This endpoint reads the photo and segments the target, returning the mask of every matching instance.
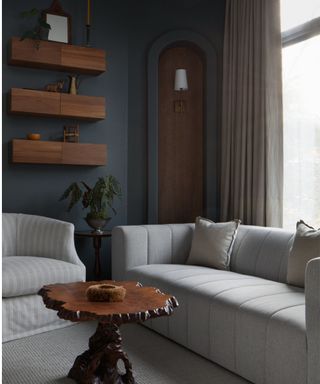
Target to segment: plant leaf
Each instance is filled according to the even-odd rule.
[[[70,200],[69,205],[67,209],[68,212],[72,209],[75,204],[81,199],[82,195],[82,191],[79,187],[77,183],[74,182],[66,189],[60,198],[59,201],[61,201],[68,198],[70,195]]]
[[[45,29],[51,29],[50,23],[49,25],[45,20],[40,17],[38,20],[38,22],[40,26],[41,27]]]
[[[40,11],[38,9],[34,8],[32,8],[32,9],[28,11],[24,11],[20,13],[21,17],[25,18],[28,17],[32,17],[38,15]]]

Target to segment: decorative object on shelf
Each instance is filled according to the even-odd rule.
[[[86,295],[89,301],[98,302],[104,301],[107,302],[121,302],[124,300],[126,293],[126,289],[122,286],[111,284],[96,284],[88,287],[86,291]]]
[[[27,135],[27,139],[30,140],[40,140],[41,136],[39,133],[30,133]]]
[[[91,21],[91,0],[87,0],[87,12],[86,29],[86,44],[84,44],[88,47],[90,47],[90,39]]]
[[[79,137],[80,135],[79,124],[75,125],[64,126],[64,142],[75,143],[79,143]]]
[[[186,104],[185,100],[182,100],[182,92],[188,90],[187,72],[186,69],[176,69],[175,76],[174,91],[178,91],[179,93],[179,100],[174,101],[174,112],[178,113],[182,113],[185,112],[186,108]]]
[[[71,16],[63,10],[59,0],[53,0],[53,1],[50,7],[42,12],[43,20],[51,26],[48,36],[48,40],[58,42],[64,43],[71,44]]]
[[[55,83],[51,83],[46,85],[45,88],[46,91],[51,92],[63,92],[63,88],[65,83],[65,80],[60,80]]]
[[[82,181],[79,186],[77,182],[73,182],[64,192],[58,201],[61,201],[70,197],[70,200],[68,208],[68,213],[80,199],[84,209],[90,208],[85,219],[90,227],[94,228],[94,232],[101,233],[104,227],[110,219],[108,212],[109,208],[116,214],[115,209],[111,206],[115,197],[121,198],[121,188],[120,184],[115,177],[111,175],[108,175],[104,177],[99,177],[93,188],[89,187],[86,183]]]
[[[21,13],[21,17],[26,18],[30,18],[37,17],[37,22],[33,29],[25,31],[20,39],[21,42],[27,38],[33,39],[35,41],[35,45],[38,50],[40,45],[40,40],[47,40],[49,31],[51,28],[50,24],[44,20],[40,14],[39,10],[35,8],[33,8],[29,11],[25,11]]]
[[[68,93],[71,94],[75,95],[79,92],[78,91],[80,84],[79,75],[68,75],[69,79],[69,84]]]

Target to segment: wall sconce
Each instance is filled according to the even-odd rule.
[[[185,100],[182,100],[182,92],[188,90],[187,72],[186,69],[176,69],[175,76],[174,90],[179,92],[179,96],[180,96],[179,100],[174,101],[174,112],[178,113],[182,113],[185,112],[186,108],[186,104]]]

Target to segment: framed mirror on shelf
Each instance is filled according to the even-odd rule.
[[[45,21],[49,24],[51,28],[48,35],[48,41],[52,41],[64,43],[71,44],[71,16],[63,10],[59,0],[54,0],[49,8],[42,11],[42,16]]]

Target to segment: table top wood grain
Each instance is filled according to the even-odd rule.
[[[60,318],[76,322],[79,321],[98,320],[99,322],[114,323],[119,325],[123,323],[144,321],[152,318],[171,315],[174,308],[178,306],[178,302],[174,296],[162,293],[160,290],[154,287],[143,287],[140,283],[133,281],[121,281],[105,280],[100,282],[95,281],[48,285],[43,287],[38,293],[42,297],[46,307],[57,311]],[[88,287],[97,284],[111,284],[123,286],[126,290],[126,295],[124,301],[120,302],[92,302],[87,299],[86,292]]]

